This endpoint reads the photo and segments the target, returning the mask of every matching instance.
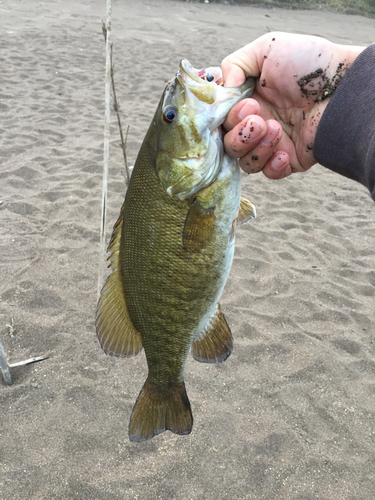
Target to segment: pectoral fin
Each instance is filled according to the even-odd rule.
[[[236,224],[237,226],[241,225],[245,223],[249,220],[255,218],[256,218],[256,210],[254,205],[243,197],[241,197],[240,202],[240,207],[238,215]]]
[[[183,248],[188,251],[197,251],[201,250],[209,239],[215,227],[215,220],[214,207],[204,208],[197,198],[191,206],[187,215],[183,232]]]
[[[133,325],[129,316],[124,296],[119,267],[119,257],[121,233],[123,216],[123,207],[122,207],[119,218],[114,227],[113,233],[108,247],[109,257],[112,273],[108,278],[102,290],[100,298],[98,303],[96,317],[96,329],[98,338],[103,349],[107,354],[120,357],[124,357],[138,354],[142,348],[142,343],[140,334]]]
[[[221,311],[219,303],[218,308],[215,314],[211,318],[207,326],[198,339],[194,340],[192,346],[192,352],[194,359],[201,362],[208,363],[213,363],[225,361],[229,356],[233,349],[233,338],[230,329],[223,313]]]

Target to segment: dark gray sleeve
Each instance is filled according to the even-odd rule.
[[[370,190],[373,199],[375,200],[375,43],[366,49],[358,56],[341,81],[326,108],[319,124],[314,145],[314,158],[322,165],[334,171],[363,184]]]

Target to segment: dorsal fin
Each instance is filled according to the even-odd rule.
[[[210,319],[208,324],[198,339],[194,340],[192,346],[192,353],[195,360],[202,362],[209,363],[213,363],[225,361],[229,356],[233,349],[233,338],[230,329],[223,313],[221,311],[219,303],[216,312]]]
[[[237,226],[241,225],[245,223],[249,220],[255,218],[256,218],[256,210],[254,205],[243,197],[241,197],[240,202],[240,206],[236,224]]]
[[[214,207],[204,208],[198,199],[196,199],[191,206],[187,215],[183,233],[183,248],[188,251],[198,251],[204,248],[206,242],[210,237],[215,227],[215,218]]]
[[[98,338],[103,349],[109,355],[121,357],[129,356],[138,354],[142,348],[142,343],[140,334],[133,325],[129,316],[124,296],[119,267],[119,257],[124,204],[121,209],[120,215],[114,227],[111,239],[108,247],[110,266],[112,273],[108,278],[101,292],[100,298],[98,303],[96,317],[96,329]]]

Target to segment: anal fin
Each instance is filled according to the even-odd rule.
[[[177,434],[184,435],[188,434],[192,431],[193,419],[190,404],[186,391],[184,382],[175,382],[161,388],[153,386],[147,379],[134,406],[129,426],[129,437],[131,441],[141,442],[149,439],[167,430],[169,430]]]
[[[211,318],[208,324],[198,339],[194,340],[192,344],[192,356],[198,361],[206,363],[215,363],[225,361],[231,353],[233,349],[233,339],[232,334],[224,315],[221,311],[219,303],[218,308],[215,314]]]
[[[138,354],[142,348],[142,343],[140,333],[135,329],[129,316],[124,296],[119,267],[119,256],[122,224],[123,208],[122,207],[119,218],[115,224],[112,236],[108,248],[110,255],[109,259],[111,263],[112,274],[108,278],[101,292],[100,298],[98,303],[96,317],[96,329],[98,338],[103,349],[106,353],[113,356],[124,357]]]

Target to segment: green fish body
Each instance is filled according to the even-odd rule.
[[[229,274],[234,252],[234,226],[255,216],[255,208],[240,196],[240,174],[237,162],[224,153],[220,126],[230,108],[242,98],[251,93],[252,85],[248,81],[244,89],[227,89],[202,79],[187,61],[182,61],[179,72],[166,88],[141,148],[133,171],[120,216],[115,226],[109,248],[112,272],[103,288],[98,306],[96,324],[99,340],[106,353],[117,356],[135,355],[144,347],[149,371],[147,379],[134,407],[129,426],[129,436],[132,441],[144,441],[167,430],[180,434],[191,433],[193,420],[184,382],[185,363],[190,350],[197,361],[213,363],[223,361],[230,355],[233,345],[232,335],[218,302]]]

